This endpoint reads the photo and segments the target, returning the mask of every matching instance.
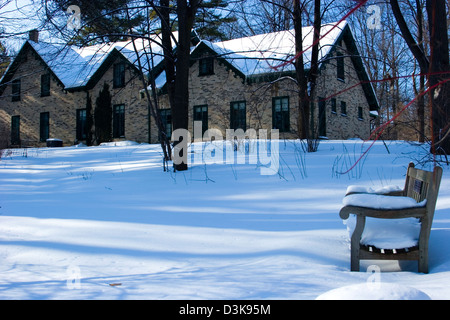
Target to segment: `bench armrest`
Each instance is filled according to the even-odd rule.
[[[417,218],[421,218],[426,216],[426,207],[419,207],[400,209],[379,209],[348,205],[343,207],[340,211],[340,217],[344,220],[348,219],[350,214],[353,214],[366,217],[388,219],[395,219],[410,218],[412,217]]]

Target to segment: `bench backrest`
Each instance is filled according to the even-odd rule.
[[[404,191],[406,196],[410,197],[414,199],[418,202],[423,202],[421,201],[427,200],[427,204],[426,204],[429,217],[432,221],[436,204],[441,180],[443,171],[441,167],[436,166],[432,172],[428,171],[422,170],[415,168],[413,163],[410,163],[408,168]]]

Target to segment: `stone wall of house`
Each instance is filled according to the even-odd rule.
[[[92,99],[92,105],[94,109],[100,92],[103,88],[105,83],[108,84],[111,96],[112,97],[111,102],[113,109],[115,105],[124,105],[125,109],[125,136],[113,140],[126,140],[135,141],[140,143],[149,141],[148,132],[148,112],[146,102],[146,100],[141,98],[140,92],[142,85],[135,71],[129,66],[126,68],[125,77],[126,86],[122,88],[114,88],[113,81],[113,66],[111,66],[97,83],[90,91],[90,95]],[[120,63],[119,58],[113,63]]]
[[[47,66],[33,53],[28,51],[25,59],[19,66],[13,79],[21,79],[21,88],[20,101],[12,102],[12,86],[8,85],[0,98],[0,119],[1,123],[0,128],[3,139],[4,147],[10,145],[11,139],[11,122],[13,116],[20,116],[20,137],[22,146],[45,146],[46,143],[40,141],[40,114],[44,112],[49,112],[49,138],[55,138],[62,139],[65,144],[72,144],[76,135],[76,109],[81,108],[85,105],[85,93],[81,92],[75,93],[67,93],[55,78],[51,77],[50,84],[50,96],[41,97],[41,75],[48,74]]]
[[[55,138],[63,140],[64,145],[71,145],[81,141],[76,141],[76,114],[78,109],[85,109],[87,100],[88,92],[84,91],[66,92],[57,80],[52,77],[50,85],[50,96],[41,97],[41,75],[48,73],[46,65],[32,52],[28,52],[25,61],[19,65],[13,79],[21,79],[21,101],[12,102],[12,86],[8,85],[0,98],[0,132],[1,136],[0,147],[8,147],[11,142],[11,122],[13,116],[20,116],[20,137],[22,146],[45,146],[46,142],[40,142],[40,113],[49,112],[49,138]],[[149,142],[147,119],[148,115],[146,102],[141,99],[139,92],[141,87],[134,71],[130,67],[126,71],[126,87],[118,89],[113,88],[113,69],[112,66],[89,92],[94,113],[97,98],[104,84],[108,82],[112,99],[112,106],[124,104],[125,108],[125,136],[115,140],[122,140],[126,139],[141,142]],[[95,126],[91,129],[94,133]]]
[[[286,80],[280,81],[275,84],[262,83],[254,84],[247,84],[243,78],[239,76],[233,71],[228,69],[216,59],[214,62],[214,74],[210,75],[199,76],[199,69],[198,62],[194,63],[190,70],[189,87],[190,85],[189,110],[189,130],[193,138],[194,134],[193,125],[194,127],[194,107],[199,106],[208,106],[208,129],[218,129],[224,138],[226,138],[226,130],[230,128],[230,113],[231,103],[245,101],[247,112],[247,129],[254,129],[258,132],[261,129],[265,129],[269,135],[272,127],[272,97],[290,97],[291,119],[291,127],[292,131],[288,133],[281,133],[279,137],[286,138],[293,138],[297,137],[296,133],[297,123],[297,102],[294,82],[291,80]],[[160,105],[162,109],[169,108],[167,95],[160,98]],[[153,130],[152,136],[157,137],[156,127],[152,126]],[[208,135],[203,138],[209,139]]]
[[[298,137],[297,132],[298,102],[296,85],[292,78],[271,82],[248,83],[216,58],[214,62],[214,74],[199,76],[199,61],[192,65],[190,73],[189,129],[193,136],[194,106],[208,105],[208,129],[218,129],[226,138],[226,129],[230,128],[230,103],[245,101],[247,114],[247,129],[265,129],[269,131],[272,127],[272,109],[273,97],[289,97],[290,132],[280,133],[280,138],[294,139]],[[13,79],[21,78],[21,101],[11,102],[12,89],[9,84],[0,98],[0,135],[9,145],[11,130],[11,116],[20,115],[20,131],[22,146],[42,146],[46,144],[39,141],[40,113],[50,112],[50,138],[61,138],[67,146],[73,144],[76,139],[76,110],[86,108],[87,91],[66,92],[56,79],[51,79],[51,94],[47,97],[41,97],[41,75],[47,73],[45,64],[29,51],[27,58],[19,67]],[[331,59],[322,67],[318,81],[316,103],[313,112],[315,130],[319,126],[318,99],[325,99],[326,137],[330,139],[346,139],[356,137],[367,139],[370,134],[370,122],[369,107],[361,85],[348,90],[347,89],[360,82],[349,57],[345,59],[345,80],[337,80],[336,60]],[[126,87],[116,89],[113,85],[113,66],[111,66],[88,93],[95,109],[96,100],[105,83],[109,85],[113,105],[125,105],[125,135],[116,140],[128,140],[157,143],[159,138],[154,119],[149,116],[147,101],[141,97],[142,84],[131,66],[126,69]],[[159,104],[161,109],[169,108],[167,95],[160,95]],[[346,113],[341,112],[341,101],[346,102]],[[336,103],[336,111],[331,110],[333,98]],[[345,54],[345,44],[340,50]],[[151,129],[149,137],[149,121]]]
[[[327,138],[334,140],[354,138],[368,139],[370,135],[370,124],[371,118],[369,105],[361,85],[357,85],[360,81],[350,58],[345,56],[347,51],[344,42],[337,50],[344,55],[345,75],[344,80],[337,79],[336,59],[330,59],[322,69],[317,85],[316,98],[317,100],[326,98],[326,124]],[[341,106],[341,102],[345,102],[346,106],[346,112],[342,113]],[[318,117],[318,111],[316,107],[314,115],[317,123],[319,122]],[[336,112],[332,111],[333,98],[336,104]],[[336,57],[336,53],[332,56]],[[357,110],[361,107],[361,111]]]
[[[208,105],[208,129],[219,129],[226,138],[226,129],[230,128],[230,102],[245,101],[247,110],[247,129],[251,128],[256,130],[265,129],[269,131],[272,127],[272,108],[273,98],[280,97],[288,97],[290,110],[290,132],[280,133],[280,138],[294,139],[298,137],[297,131],[298,109],[298,99],[296,85],[293,79],[288,78],[270,83],[266,82],[248,84],[240,77],[217,60],[214,60],[214,75],[199,76],[199,69],[198,62],[194,63],[190,71],[189,131],[193,134],[193,120],[194,106]],[[344,58],[345,66],[345,77],[344,81],[337,79],[336,60],[331,59],[322,69],[318,81],[316,103],[313,112],[315,129],[317,130],[319,123],[318,99],[325,99],[326,113],[325,112],[326,134],[327,139],[369,138],[370,132],[370,121],[369,106],[361,86],[356,86],[350,90],[346,90],[360,82],[350,58]],[[162,97],[161,102],[161,108],[168,108],[167,97]],[[341,101],[346,102],[346,112],[341,112]],[[336,113],[332,109],[332,98],[336,101]],[[346,52],[343,44],[342,52]],[[153,137],[158,136],[154,132]]]

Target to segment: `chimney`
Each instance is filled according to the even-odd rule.
[[[29,40],[33,41],[37,43],[39,42],[39,31],[36,29],[32,29],[34,30],[29,31]]]

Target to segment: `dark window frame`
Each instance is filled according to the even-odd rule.
[[[120,138],[124,138],[125,136],[125,105],[123,104],[118,104],[113,106],[113,138],[117,139]]]
[[[12,81],[12,102],[22,101],[21,100],[21,79],[16,79]]]
[[[170,109],[159,109],[159,114],[168,140],[169,139],[170,141],[172,134],[172,110]],[[159,138],[161,141],[161,136]]]
[[[341,115],[343,116],[347,116],[347,103],[345,101],[341,101]]]
[[[76,139],[79,140],[86,140],[87,138],[87,109],[77,109],[76,112]]]
[[[336,98],[331,98],[331,111],[333,114],[337,114],[337,102]]]
[[[45,142],[49,139],[50,135],[50,113],[48,112],[44,112],[40,113],[40,142]]]
[[[16,116],[12,116],[11,119],[11,145],[20,145],[20,116],[18,115]]]
[[[198,105],[193,107],[193,118],[194,124],[197,120],[202,122],[202,137],[208,129],[208,105]]]
[[[341,81],[345,81],[345,63],[344,56],[343,54],[338,52],[336,55],[336,59],[337,63],[336,62],[337,74],[337,79]]]
[[[120,62],[115,64],[114,63],[113,72],[113,87],[114,89],[126,87],[126,66],[124,62]]]
[[[358,120],[364,120],[363,109],[363,107],[358,107]]]
[[[272,97],[272,128],[277,129],[281,132],[290,132],[290,100],[288,96],[283,97]],[[277,112],[277,108],[279,103],[280,110]],[[287,106],[287,111],[282,109]],[[283,102],[287,101],[287,105]]]
[[[246,101],[235,101],[230,103],[230,129],[237,130],[237,129],[241,129],[245,132],[247,129],[247,112]]]
[[[204,57],[199,60],[199,76],[204,76],[213,75],[214,73],[214,58],[212,57]]]
[[[50,93],[50,89],[51,77],[49,73],[41,75],[41,97],[46,97],[51,95]]]
[[[318,127],[318,135],[321,137],[326,137],[327,135],[327,126],[326,105],[326,100],[323,98],[319,97],[318,108],[318,114],[319,118]]]

